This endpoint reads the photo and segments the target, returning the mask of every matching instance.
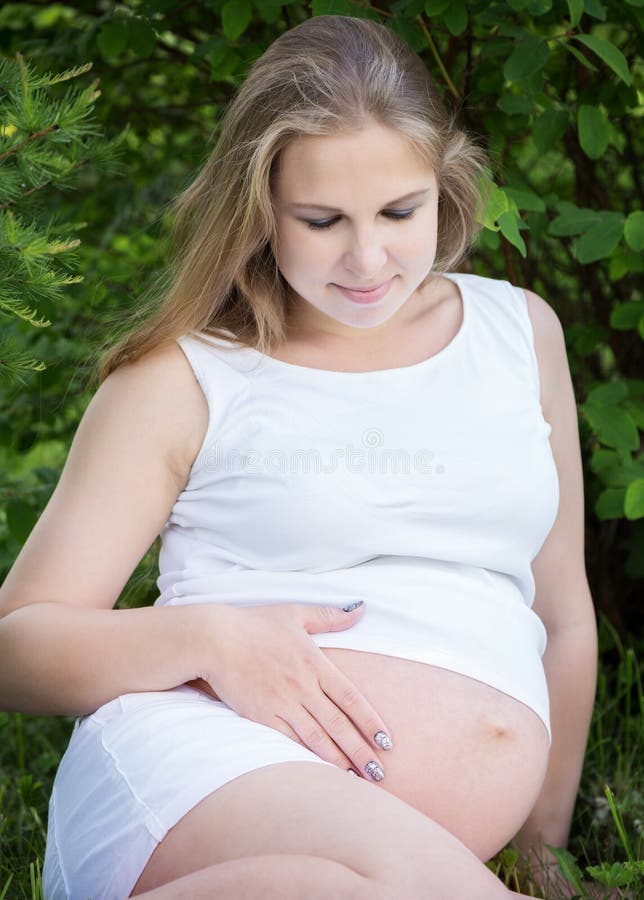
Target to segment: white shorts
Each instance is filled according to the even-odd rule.
[[[56,774],[49,805],[48,833],[43,873],[44,900],[126,900],[157,845],[187,812],[218,787],[244,773],[278,762],[309,761],[333,765],[275,729],[249,720],[193,687],[183,685],[168,691],[128,693],[105,704],[92,715],[78,719]]]

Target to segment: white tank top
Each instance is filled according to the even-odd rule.
[[[318,646],[362,650],[429,663],[477,679],[525,703],[541,717],[550,737],[548,693],[541,658],[547,641],[544,626],[532,609],[535,585],[530,565],[555,521],[559,500],[558,476],[540,403],[539,377],[525,293],[507,282],[463,273],[448,275],[463,296],[464,318],[460,331],[445,348],[422,362],[398,368],[364,372],[339,372],[294,365],[208,335],[194,333],[177,339],[206,396],[211,417],[202,446],[161,534],[157,605],[215,602],[245,606],[289,602],[342,606],[362,598],[366,604],[361,619],[348,630],[310,635]]]

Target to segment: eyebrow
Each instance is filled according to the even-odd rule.
[[[303,208],[320,210],[325,212],[340,213],[343,211],[336,208],[331,207],[315,203],[305,203],[296,202],[287,204],[288,208]],[[430,190],[430,188],[426,188],[409,193],[396,199],[392,200],[385,204],[385,206],[390,206],[397,203],[415,198],[427,194]]]

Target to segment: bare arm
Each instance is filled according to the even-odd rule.
[[[204,604],[181,607],[148,607],[126,610],[104,610],[73,607],[60,603],[33,603],[16,610],[0,621],[0,707],[6,711],[18,711],[38,715],[85,715],[117,696],[129,692],[166,690],[198,677],[200,670],[198,662],[206,618],[221,617],[226,608],[207,608]]]
[[[180,348],[173,343],[110,375],[97,391],[80,423],[59,483],[0,590],[0,709],[39,714],[84,714],[125,692],[168,689],[200,675],[198,652],[206,619],[213,627],[215,617],[225,615],[225,607],[207,610],[204,606],[118,610],[113,608],[132,571],[159,533],[185,483],[207,426],[207,403]]]
[[[560,488],[559,512],[552,529],[532,565],[536,588],[534,609],[544,623],[548,634],[548,642],[543,661],[550,693],[552,742],[545,782],[531,813],[514,842],[526,857],[540,856],[542,843],[558,847],[566,847],[581,776],[596,687],[597,655],[596,623],[592,598],[586,575],[584,549],[584,491],[576,403],[567,360],[563,331],[555,314],[542,299],[527,291],[542,382],[542,404],[546,420],[553,426],[550,439],[557,468]]]

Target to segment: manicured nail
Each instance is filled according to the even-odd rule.
[[[393,744],[391,738],[383,731],[378,731],[374,736],[374,740],[377,745],[382,749],[388,751],[393,749]]]
[[[366,764],[365,769],[366,773],[375,781],[381,781],[385,777],[384,772],[378,763],[374,761],[371,761]]]
[[[343,607],[343,611],[348,612],[346,613],[350,612],[363,605],[364,601],[360,600],[362,601],[355,602],[345,607]]]

